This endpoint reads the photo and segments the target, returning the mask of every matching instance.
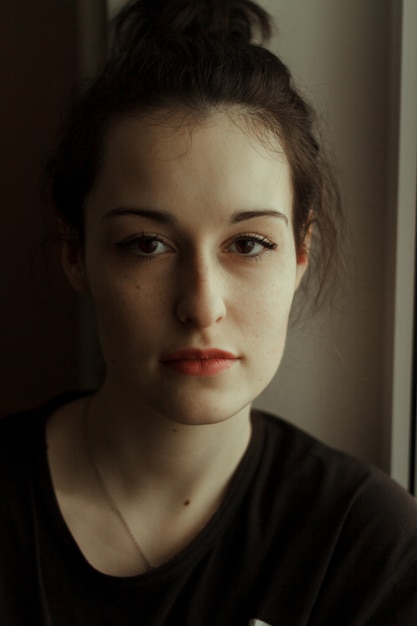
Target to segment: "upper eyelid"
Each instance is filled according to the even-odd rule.
[[[248,232],[246,233],[240,233],[230,238],[230,242],[241,239],[251,239],[258,242],[262,244],[263,242],[273,244],[274,246],[278,245],[276,241],[268,235],[259,233]]]
[[[140,232],[134,233],[120,239],[121,242],[126,241],[132,241],[136,239],[147,238],[152,239],[152,238],[160,240],[165,238],[161,235],[157,233],[143,231],[145,232]]]
[[[235,241],[246,238],[256,241],[262,245],[262,243],[269,244],[277,248],[278,244],[268,235],[254,232],[240,232],[230,236],[220,247],[225,248],[230,245]],[[162,243],[172,249],[176,246],[166,237],[157,233],[147,232],[142,232],[133,234],[121,239],[116,244],[120,245],[132,243],[136,240],[141,239],[152,239]]]
[[[244,233],[239,233],[236,235],[232,236],[232,239],[247,238],[251,238],[259,240],[271,240],[270,236],[267,235],[263,233],[253,232],[242,232]]]
[[[130,250],[134,255],[145,259],[146,258],[150,259],[165,253],[168,251],[173,251],[173,246],[165,241],[161,236],[153,233],[138,233],[133,235],[128,236],[116,242],[116,246],[121,249]],[[164,245],[168,250],[154,254],[139,253],[133,249],[135,243],[141,240],[148,240],[155,241]]]

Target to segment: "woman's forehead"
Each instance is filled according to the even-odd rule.
[[[231,106],[226,106],[213,110],[208,110],[199,112],[180,109],[165,109],[146,114],[132,114],[116,118],[111,121],[105,134],[103,149],[105,153],[115,147],[119,149],[131,144],[132,134],[141,139],[137,146],[150,153],[162,156],[168,145],[171,151],[174,144],[178,146],[178,157],[185,148],[192,149],[194,136],[203,132],[206,145],[210,146],[210,138],[214,138],[219,131],[223,134],[225,143],[232,136],[238,137],[256,147],[258,151],[262,152],[262,148],[272,156],[286,160],[284,149],[277,133],[243,107]]]
[[[240,118],[227,112],[217,112],[199,119],[175,115],[168,119],[166,115],[160,121],[156,118],[128,117],[117,121],[109,128],[103,148],[102,169],[108,177],[120,170],[127,174],[153,176],[174,174],[201,173],[201,168],[205,173],[204,179],[219,175],[219,167],[225,169],[225,173],[236,176],[257,174],[266,176],[268,171],[275,176],[289,165],[277,138],[270,136],[267,142],[245,126]]]
[[[253,135],[242,129],[229,115],[215,114],[190,124],[158,124],[134,117],[126,118],[115,123],[109,130],[101,167],[89,199],[100,205],[142,203],[166,209],[178,208],[184,205],[228,207],[232,210],[260,206],[264,208],[271,205],[279,196],[287,198],[292,195],[289,166],[277,142],[274,153]]]

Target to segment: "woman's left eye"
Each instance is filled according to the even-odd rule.
[[[144,234],[143,235],[132,237],[117,244],[119,248],[129,251],[140,257],[147,258],[151,258],[165,253],[171,251],[171,249],[159,236],[148,234],[150,235]]]
[[[256,235],[240,235],[232,241],[232,243],[228,245],[228,251],[229,251],[248,257],[258,257],[269,250],[273,250],[277,248],[277,244],[264,236]]]

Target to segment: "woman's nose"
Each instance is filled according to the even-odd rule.
[[[226,314],[226,307],[224,297],[224,286],[221,274],[221,268],[216,260],[210,261],[195,260],[186,259],[181,270],[177,285],[177,298],[176,313],[179,320],[184,323],[191,323],[201,329],[205,329],[222,320]]]

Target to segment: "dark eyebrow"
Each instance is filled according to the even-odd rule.
[[[147,208],[118,207],[106,212],[103,216],[102,221],[115,217],[132,215],[146,218],[160,223],[169,224],[177,223],[177,218],[168,212]]]
[[[178,222],[177,218],[170,213],[164,211],[148,208],[118,207],[105,213],[102,219],[102,221],[115,217],[132,215],[141,217],[165,224],[175,224]],[[247,210],[235,212],[231,217],[230,222],[234,224],[244,221],[261,217],[273,217],[281,219],[288,225],[288,218],[282,213],[280,211],[268,209],[260,209],[258,210]]]
[[[288,219],[285,214],[276,210],[260,209],[258,210],[254,210],[240,211],[233,214],[231,218],[231,223],[238,223],[243,221],[260,217],[275,217],[281,219],[285,221],[286,225],[288,225]]]

